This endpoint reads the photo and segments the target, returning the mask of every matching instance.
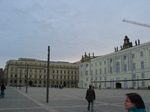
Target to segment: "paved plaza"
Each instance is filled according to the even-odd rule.
[[[86,89],[68,88],[59,89],[54,88],[50,88],[49,91],[49,103],[46,103],[46,88],[38,87],[40,88],[34,87],[28,87],[27,92],[26,94],[26,87],[20,87],[22,88],[16,87],[7,87],[6,91],[5,92],[6,94],[4,98],[0,98],[0,112],[87,112],[87,102],[85,98]],[[125,94],[131,92],[135,92],[141,95],[145,103],[147,112],[149,109],[150,111],[150,90],[133,90],[113,89],[103,89],[101,90],[95,89],[96,97],[96,99],[94,107],[95,112],[128,112],[124,108]]]

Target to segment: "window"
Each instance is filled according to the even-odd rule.
[[[132,74],[132,79],[136,79],[136,74]]]
[[[101,65],[101,62],[99,62],[99,65]]]
[[[11,71],[13,71],[13,67],[11,67]]]
[[[75,71],[75,74],[77,74],[77,71]]]
[[[142,73],[141,76],[141,78],[145,78],[145,73]]]
[[[88,75],[88,70],[86,70],[86,75]]]
[[[101,68],[100,70],[100,74],[102,74]]]
[[[140,54],[141,57],[143,57],[143,51],[141,51]]]
[[[110,67],[110,72],[112,75],[112,67]]]
[[[145,87],[145,83],[146,82],[142,81],[142,87]]]
[[[97,77],[96,76],[95,81],[97,81]]]
[[[120,71],[120,63],[118,61],[116,64],[116,72],[119,73]]]
[[[106,69],[105,67],[104,72],[106,75]]]
[[[124,60],[126,60],[126,54],[124,57]]]
[[[101,78],[100,76],[100,80],[101,82]]]
[[[86,64],[86,67],[88,67],[88,64]]]
[[[87,83],[85,83],[85,88],[87,85]]]
[[[132,54],[132,58],[135,58],[135,54],[133,52]]]
[[[93,75],[93,70],[91,70],[91,75]]]
[[[134,62],[133,64],[133,70],[137,69],[136,68],[136,64]]]
[[[136,82],[134,81],[132,83],[134,88],[136,86]]]
[[[97,70],[95,70],[95,75],[97,75]]]
[[[112,59],[110,59],[110,63],[112,63]]]
[[[88,81],[88,78],[86,78],[86,81]]]
[[[141,69],[144,69],[144,62],[142,60],[141,65]]]
[[[104,61],[105,66],[106,65],[106,61]]]

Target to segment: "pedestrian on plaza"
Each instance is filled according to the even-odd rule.
[[[90,83],[89,88],[86,93],[86,97],[85,97],[88,102],[88,108],[87,108],[89,112],[91,110],[93,112],[94,110],[94,101],[96,97],[94,89],[91,87],[93,87]],[[91,108],[90,109],[90,107],[91,107]]]
[[[2,81],[1,88],[1,92],[0,96],[3,97],[4,97],[5,93],[4,91],[6,88],[3,82]]]
[[[127,111],[130,112],[146,112],[145,109],[145,105],[142,98],[139,94],[135,93],[127,93],[126,95],[126,99],[124,105],[125,103],[125,109],[129,110]]]
[[[101,90],[101,84],[99,84],[99,90]]]

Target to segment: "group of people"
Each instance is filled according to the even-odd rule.
[[[135,93],[127,93],[126,95],[126,99],[124,105],[125,105],[125,109],[129,110],[127,111],[130,112],[146,112],[145,107],[145,106],[144,102],[142,98],[139,94]],[[96,99],[95,92],[92,85],[89,85],[89,89],[86,91],[86,95],[85,99],[88,101],[88,105],[87,109],[88,111],[92,110],[90,111],[94,112],[94,100]]]
[[[4,91],[6,88],[4,83],[3,82],[0,84],[1,90],[0,97],[4,97],[5,93]]]

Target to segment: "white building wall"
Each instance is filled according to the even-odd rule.
[[[147,80],[139,81],[126,81],[124,80],[141,79],[150,79],[150,42],[148,42],[143,44],[135,46],[134,46],[130,48],[119,51],[95,58],[91,59],[91,62],[87,62],[81,63],[81,65],[79,67],[79,82],[82,82],[83,83],[82,88],[86,88],[89,86],[87,85],[93,83],[93,86],[98,87],[101,85],[102,88],[116,88],[117,85],[118,87],[117,83],[119,83],[121,84],[121,88],[139,88],[137,87],[145,88],[149,86],[150,86],[150,80],[146,81]],[[114,82],[102,82],[100,83],[100,81],[116,81]],[[85,75],[86,70],[88,70],[89,75]],[[90,65],[89,66],[87,69],[86,64]],[[81,72],[82,74],[82,75],[80,74]],[[125,81],[120,81],[123,80]]]

